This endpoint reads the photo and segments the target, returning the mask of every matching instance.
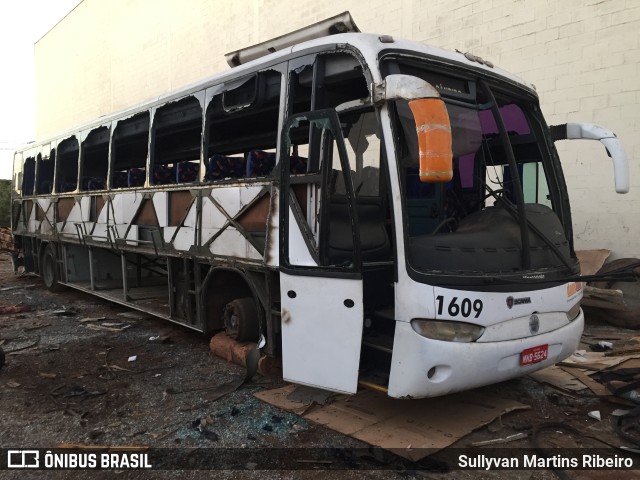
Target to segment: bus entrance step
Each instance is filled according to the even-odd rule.
[[[373,349],[391,354],[393,347],[393,336],[384,334],[376,333],[364,336],[362,342],[363,347],[365,347]]]
[[[389,379],[391,368],[392,357],[393,337],[379,334],[367,335],[363,338],[361,352],[359,369],[360,373],[359,382],[364,386],[382,391],[386,391]]]
[[[391,354],[393,349],[388,346],[383,344],[373,343],[363,340],[362,345],[365,347],[371,348],[380,351]]]
[[[376,368],[372,368],[363,370],[361,369],[359,376],[358,383],[363,386],[377,390],[386,392],[388,388],[389,378],[389,372],[380,367]]]
[[[361,379],[358,381],[358,385],[362,387],[378,391],[385,393],[388,393],[388,390],[387,386],[379,384],[375,382],[368,379]]]

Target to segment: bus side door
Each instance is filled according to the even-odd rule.
[[[338,117],[334,110],[319,110],[290,118],[283,129],[282,142],[280,221],[281,232],[280,249],[280,269],[283,378],[289,381],[345,393],[356,393],[363,324],[363,287],[354,193],[347,155]]]

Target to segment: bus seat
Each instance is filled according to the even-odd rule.
[[[185,161],[177,163],[176,173],[176,177],[175,179],[177,183],[181,183],[197,181],[200,167],[200,163],[198,162]]]
[[[44,180],[40,182],[39,187],[39,193],[45,194],[49,194],[52,192],[53,182],[49,180]]]
[[[244,176],[245,170],[245,157],[229,157],[222,155],[214,154],[209,160],[205,177],[206,181],[214,181],[223,180],[227,178],[240,178]]]
[[[106,183],[105,179],[93,177],[83,177],[82,182],[82,190],[100,190],[105,188]]]
[[[360,202],[356,205],[360,237],[362,262],[389,260],[391,255],[391,243],[384,222],[384,211],[379,201]],[[329,248],[331,261],[353,260],[353,244],[351,222],[347,207],[346,200],[340,199],[334,199],[330,205]]]
[[[57,186],[57,192],[61,193],[74,191],[77,187],[77,183],[69,180],[59,182]]]
[[[153,184],[160,185],[175,183],[176,173],[176,169],[175,165],[163,165],[159,164],[154,166]]]
[[[126,188],[128,185],[128,175],[126,171],[114,171],[112,179],[113,180],[112,187],[113,188]]]
[[[246,177],[259,177],[268,175],[273,169],[275,165],[276,154],[273,152],[267,152],[259,150],[252,150],[246,154]]]
[[[307,173],[307,158],[298,156],[293,154],[290,158],[290,174],[302,174]]]
[[[143,186],[145,182],[145,169],[137,168],[133,168],[128,171],[127,182],[128,186],[130,187]]]
[[[102,178],[93,178],[89,183],[89,189],[92,190],[100,190],[105,189],[106,185],[106,179]]]

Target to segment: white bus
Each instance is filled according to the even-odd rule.
[[[228,55],[230,70],[153,101],[100,119],[20,150],[14,156],[12,229],[25,270],[39,274],[48,288],[72,287],[208,334],[224,330],[239,341],[259,341],[262,355],[281,356],[285,380],[351,394],[362,384],[399,398],[430,397],[497,382],[539,370],[572,354],[583,331],[579,266],[573,248],[571,216],[566,187],[554,140],[569,138],[601,139],[613,159],[617,191],[628,190],[627,162],[614,134],[590,123],[547,127],[534,87],[474,55],[450,52],[385,36],[358,33],[347,13],[303,30]]]

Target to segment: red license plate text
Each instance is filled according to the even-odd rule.
[[[540,362],[546,360],[548,357],[548,345],[544,344],[523,350],[521,353],[521,365],[528,365]]]

